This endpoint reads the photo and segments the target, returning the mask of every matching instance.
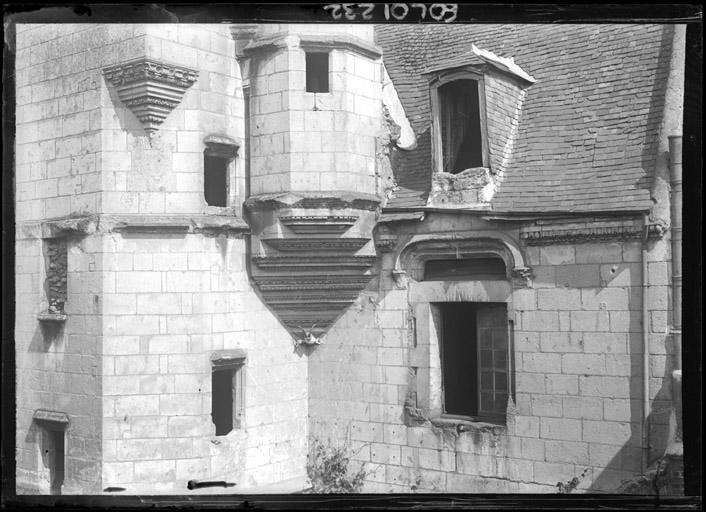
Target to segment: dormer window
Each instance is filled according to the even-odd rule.
[[[433,136],[434,165],[435,171],[457,174],[469,169],[484,167],[489,168],[485,119],[484,85],[482,76],[468,72],[457,72],[452,74],[439,76],[432,86]]]

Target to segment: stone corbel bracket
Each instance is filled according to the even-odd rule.
[[[147,58],[143,58],[102,69],[105,79],[114,86],[120,99],[135,115],[143,125],[146,132],[151,138],[169,114],[181,101],[186,90],[194,84],[198,76],[198,71],[193,69]]]

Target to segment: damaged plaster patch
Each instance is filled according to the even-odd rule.
[[[398,187],[394,176],[392,160],[395,147],[399,140],[401,128],[390,115],[387,107],[383,105],[383,124],[381,132],[376,141],[376,178],[378,182],[378,191],[383,197],[384,203],[391,198]]]
[[[449,207],[460,207],[473,208],[486,207],[492,197],[495,187],[494,180],[489,169],[484,167],[476,167],[467,169],[457,174],[442,172],[435,173],[432,177],[432,186],[428,201],[426,206]]]
[[[416,137],[401,103],[393,83],[386,70],[383,65],[384,74],[383,79],[382,97],[383,103],[393,121],[400,129],[400,134],[396,142],[397,147],[403,150],[414,150],[417,146],[417,142]]]

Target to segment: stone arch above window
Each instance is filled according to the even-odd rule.
[[[526,265],[524,256],[518,244],[509,236],[503,233],[495,231],[478,231],[474,232],[460,232],[445,234],[428,234],[414,235],[397,250],[393,275],[399,287],[405,287],[408,279],[418,281],[422,279],[426,262],[434,260],[462,260],[474,258],[499,258],[505,263],[507,280],[518,279],[528,284],[531,277],[531,269]]]

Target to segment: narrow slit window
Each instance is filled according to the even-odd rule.
[[[445,84],[439,87],[440,120],[442,151],[442,168],[444,172],[457,174],[467,169],[483,166],[483,139],[480,114],[479,81],[471,79],[460,79]]]
[[[62,428],[51,425],[45,425],[41,430],[42,440],[39,447],[41,451],[41,459],[48,482],[51,495],[61,495],[64,482],[65,464],[65,433]]]
[[[306,52],[306,91],[316,93],[325,93],[329,92],[329,54],[320,52]]]
[[[476,419],[495,421],[504,419],[511,390],[510,367],[510,353],[506,304],[497,303],[439,303],[442,319],[440,340],[444,405],[444,413],[448,415],[470,417]]]
[[[213,361],[212,376],[212,405],[211,416],[216,429],[216,436],[226,435],[233,430],[241,427],[243,406],[243,371],[244,359],[237,359],[227,358]]]
[[[210,206],[227,207],[228,183],[228,173],[229,159],[219,156],[210,155],[206,153],[204,155],[204,195],[206,202]]]

